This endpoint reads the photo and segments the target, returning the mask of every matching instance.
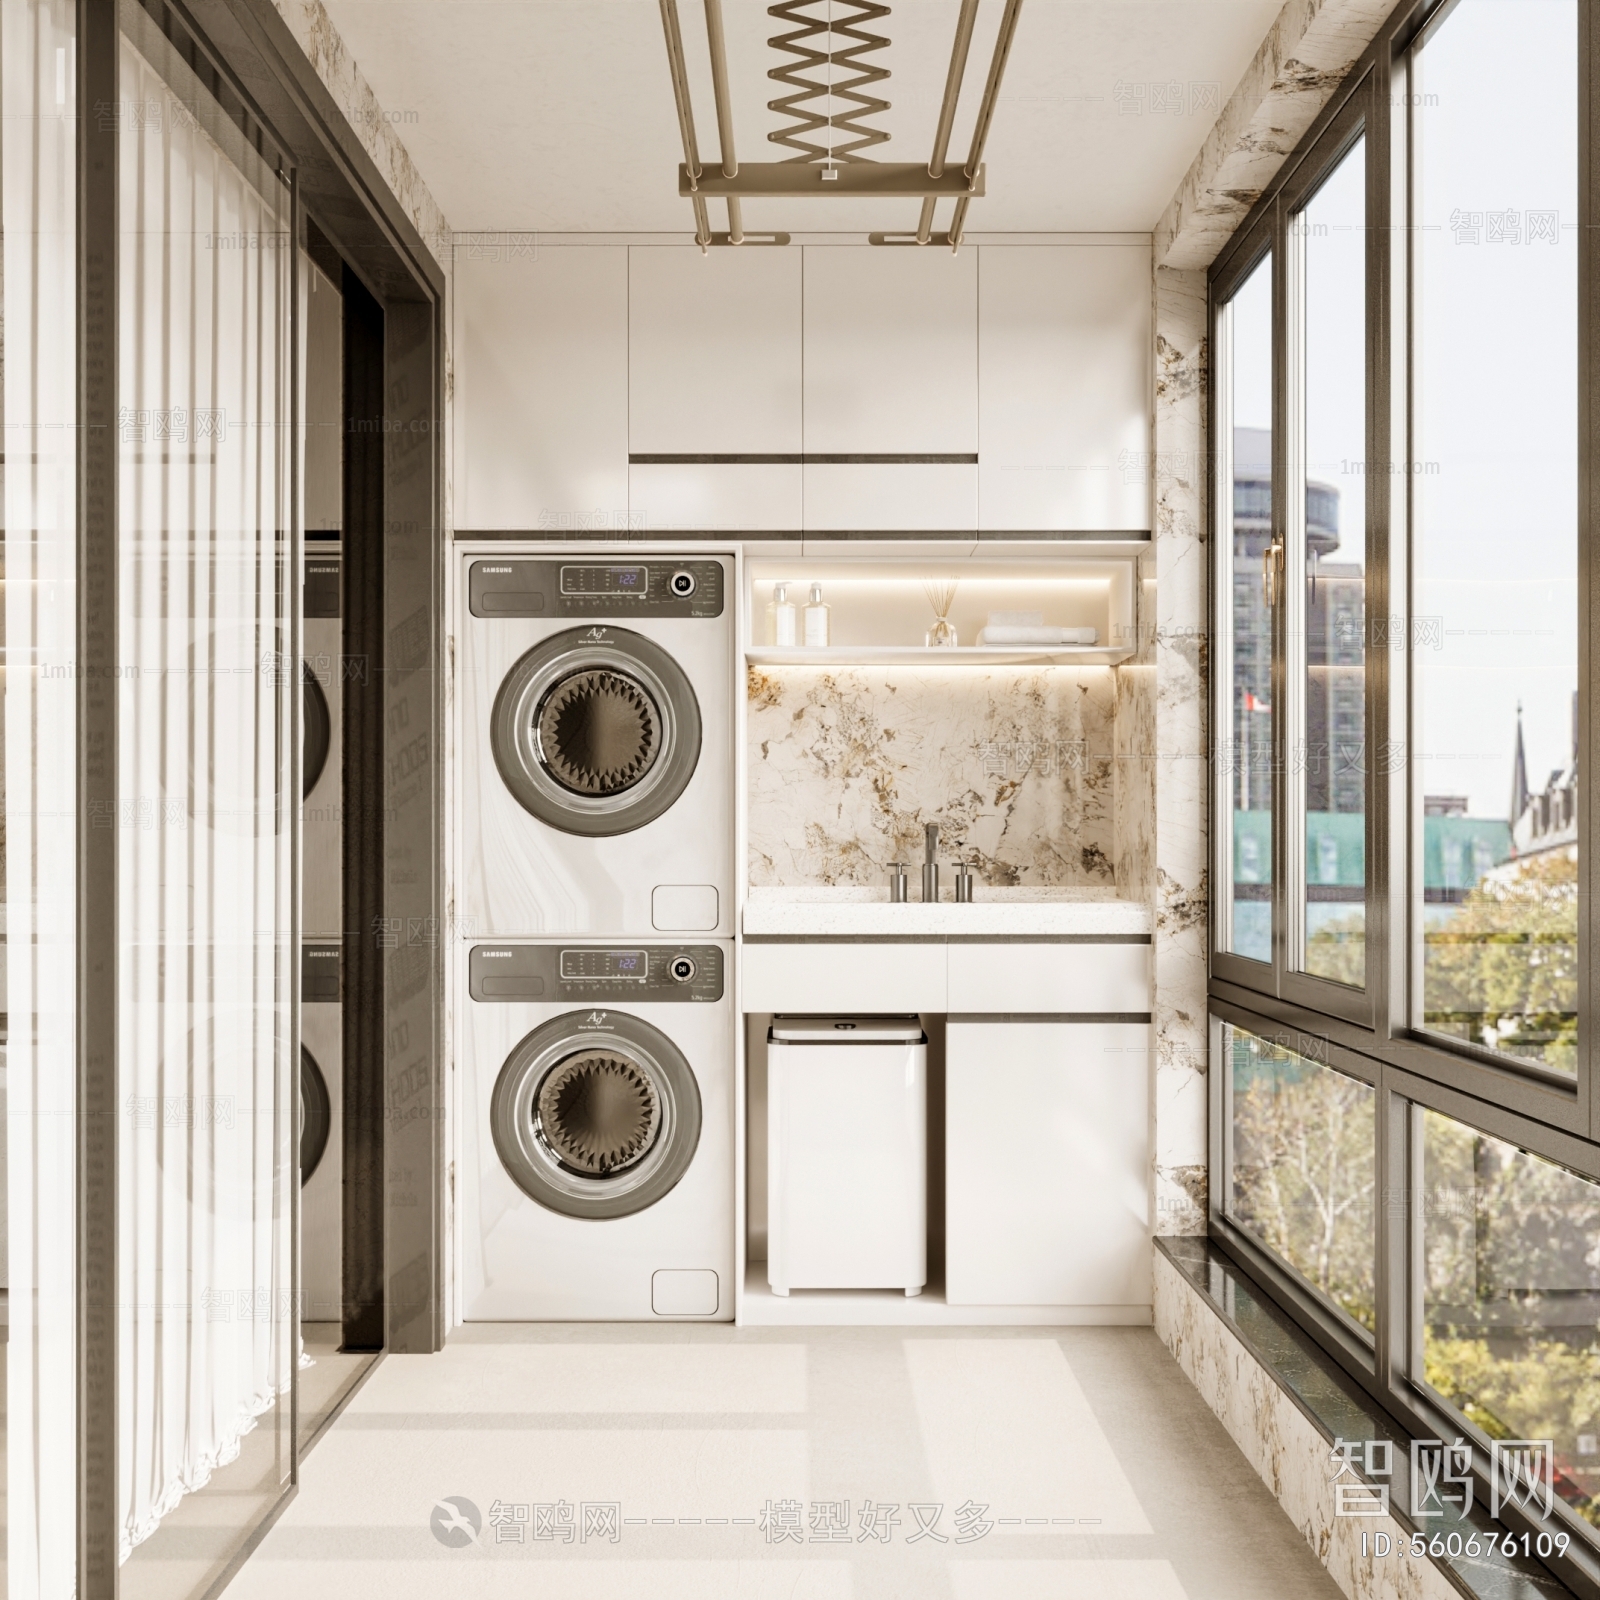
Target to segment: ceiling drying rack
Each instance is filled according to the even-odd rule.
[[[869,233],[872,245],[948,243],[953,253],[960,245],[971,200],[985,195],[984,151],[1023,0],[1006,0],[966,162],[947,168],[948,147],[980,0],[962,0],[931,158],[927,163],[878,162],[860,151],[887,141],[890,135],[861,121],[889,109],[891,103],[865,91],[890,75],[864,58],[890,42],[862,25],[889,15],[890,6],[870,0],[831,0],[852,10],[842,22],[809,14],[826,0],[786,0],[768,7],[769,15],[794,27],[768,41],[775,49],[800,58],[767,74],[793,91],[768,103],[770,109],[798,119],[767,138],[802,153],[777,162],[739,163],[734,142],[721,0],[704,0],[719,144],[719,162],[709,169],[699,156],[676,0],[659,0],[685,159],[679,170],[680,194],[692,201],[696,240],[703,252],[711,245],[788,244],[788,233],[745,234],[742,215],[743,199],[839,197],[920,198],[921,211],[915,231]],[[710,197],[726,202],[728,231],[712,232],[706,202]],[[933,233],[935,208],[940,199],[953,199],[954,207],[946,232]],[[849,135],[845,143],[816,144],[809,137],[824,131]],[[819,49],[806,41],[826,35],[829,48]],[[826,65],[827,82],[805,75]],[[809,108],[818,98],[826,101],[825,113]],[[833,82],[836,66],[852,76]],[[846,102],[842,113],[833,110],[835,100]]]

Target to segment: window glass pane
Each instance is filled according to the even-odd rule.
[[[1365,463],[1366,441],[1365,140],[1354,145],[1296,220],[1303,299],[1301,401],[1304,473],[1303,708],[1295,761],[1299,802],[1304,807],[1303,969],[1311,974],[1358,987],[1365,987]]]
[[[1590,1523],[1600,1525],[1600,1186],[1432,1111],[1423,1111],[1423,1305],[1418,1354],[1425,1382],[1491,1439],[1548,1440],[1553,1444],[1554,1494]]]
[[[1577,975],[1576,697],[1577,689],[1577,0],[1461,0],[1421,53],[1413,100],[1417,135],[1415,515],[1413,802],[1421,857],[1413,866],[1413,935],[1420,957],[1416,1019],[1426,1027],[1567,1073],[1575,1070]]]
[[[1228,655],[1221,680],[1229,703],[1229,748],[1223,764],[1230,790],[1232,895],[1223,926],[1223,948],[1265,962],[1272,958],[1273,809],[1272,614],[1264,589],[1265,556],[1272,540],[1272,265],[1270,255],[1262,260],[1232,299],[1227,320],[1228,336],[1223,355],[1231,416],[1232,491],[1223,509],[1232,526],[1231,623],[1224,645]]]
[[[1232,1133],[1230,1215],[1336,1305],[1368,1330],[1374,1329],[1375,1092],[1369,1085],[1268,1042],[1238,1027],[1223,1025],[1224,1055],[1230,1069]]]

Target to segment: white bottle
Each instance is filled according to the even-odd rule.
[[[769,645],[794,647],[797,642],[797,623],[796,606],[787,600],[787,582],[781,582],[774,585],[773,597],[766,607],[767,637]]]
[[[827,647],[830,642],[830,607],[822,599],[821,583],[812,583],[810,603],[804,608],[804,642],[807,647]]]

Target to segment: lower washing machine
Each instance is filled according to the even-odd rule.
[[[462,1314],[469,1321],[733,1319],[735,1018],[728,983],[731,949],[726,943],[539,943],[476,944],[467,952],[466,999],[460,1016]]]
[[[342,1020],[339,943],[309,942],[302,945],[301,1014],[301,1116],[299,1145],[301,1176],[301,1320],[315,1322],[342,1321]]]

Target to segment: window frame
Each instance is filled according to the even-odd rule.
[[[1326,992],[1339,986],[1285,971],[1284,762],[1276,757],[1273,963],[1269,966],[1219,950],[1215,910],[1210,944],[1209,1235],[1378,1404],[1417,1437],[1454,1438],[1461,1420],[1412,1378],[1419,1278],[1416,1120],[1429,1109],[1600,1183],[1600,1117],[1592,962],[1599,932],[1593,801],[1600,793],[1590,754],[1600,750],[1600,696],[1591,692],[1600,663],[1600,562],[1590,552],[1600,528],[1600,261],[1591,233],[1600,213],[1600,33],[1594,0],[1579,0],[1578,592],[1583,610],[1579,623],[1579,1049],[1576,1082],[1413,1027],[1409,885],[1421,833],[1411,809],[1413,775],[1369,762],[1366,1015]],[[1282,278],[1288,220],[1332,167],[1355,99],[1365,95],[1368,187],[1368,334],[1367,615],[1378,618],[1411,618],[1413,475],[1388,469],[1413,458],[1412,58],[1459,0],[1417,0],[1398,6],[1236,232],[1208,273],[1213,351],[1224,305],[1266,248],[1273,248]],[[1376,1337],[1368,1342],[1343,1314],[1227,1214],[1232,1184],[1231,1076],[1218,1046],[1225,1021],[1376,1086],[1375,1161],[1380,1201],[1375,1219]],[[1366,654],[1368,748],[1387,750],[1410,737],[1412,689],[1409,650],[1375,643],[1369,627]],[[1213,671],[1228,612],[1219,592],[1231,578],[1231,529],[1221,513],[1232,490],[1221,406],[1228,376],[1213,359],[1210,376]],[[1231,890],[1229,791],[1217,773],[1216,742],[1231,736],[1219,682],[1212,685],[1213,907]],[[1287,490],[1283,296],[1275,293],[1274,533],[1282,538]],[[1546,1563],[1580,1593],[1600,1593],[1600,1545],[1576,1539],[1567,1557]],[[1518,1511],[1501,1518],[1515,1531],[1539,1532],[1540,1525]],[[1275,673],[1284,671],[1283,652],[1275,639]]]
[[[1287,715],[1274,717],[1273,959],[1270,966],[1221,949],[1216,904],[1231,891],[1230,803],[1215,741],[1230,726],[1220,670],[1212,684],[1212,874],[1217,896],[1211,921],[1209,979],[1213,1000],[1255,1007],[1356,1052],[1378,1053],[1409,1072],[1582,1138],[1600,1139],[1591,965],[1596,939],[1597,874],[1591,820],[1597,787],[1589,752],[1600,749],[1600,697],[1589,691],[1600,654],[1600,564],[1590,556],[1590,528],[1600,529],[1600,265],[1588,222],[1600,214],[1600,118],[1584,109],[1600,89],[1600,41],[1589,5],[1580,2],[1579,517],[1577,586],[1587,608],[1579,626],[1580,914],[1579,1041],[1576,1079],[1413,1027],[1409,885],[1421,845],[1408,762],[1391,775],[1377,758],[1368,760],[1366,894],[1367,986],[1363,992],[1288,968],[1288,934],[1305,862],[1290,876],[1291,848],[1303,835],[1288,813]],[[1411,300],[1414,293],[1411,68],[1413,55],[1447,19],[1457,0],[1418,0],[1390,17],[1208,272],[1213,358],[1207,386],[1211,427],[1212,662],[1223,661],[1232,540],[1223,495],[1231,495],[1231,469],[1220,422],[1228,378],[1219,338],[1228,302],[1267,248],[1274,252],[1274,538],[1287,532],[1289,364],[1286,353],[1289,223],[1346,153],[1358,122],[1367,141],[1367,617],[1409,619],[1413,556],[1410,535],[1415,487],[1409,473],[1388,470],[1412,457],[1413,437]],[[1391,648],[1385,630],[1369,629],[1366,644],[1366,737],[1369,751],[1403,750],[1410,731],[1413,689],[1408,648]],[[1274,607],[1274,695],[1286,678],[1284,605]]]
[[[1369,462],[1388,456],[1378,448],[1380,419],[1373,393],[1379,365],[1373,348],[1371,307],[1380,302],[1378,145],[1371,135],[1378,74],[1370,65],[1353,73],[1211,271],[1209,413],[1213,420],[1210,528],[1215,560],[1212,589],[1213,663],[1224,660],[1222,641],[1231,639],[1231,445],[1222,423],[1232,377],[1222,353],[1231,301],[1269,250],[1272,258],[1273,328],[1272,541],[1284,550],[1284,576],[1272,614],[1273,772],[1272,961],[1264,964],[1222,948],[1219,918],[1212,916],[1211,971],[1213,979],[1284,999],[1371,1029],[1380,1004],[1376,979],[1380,945],[1371,935],[1384,885],[1378,875],[1376,808],[1384,796],[1373,761],[1366,764],[1366,982],[1360,990],[1293,969],[1290,917],[1298,917],[1305,876],[1303,811],[1290,809],[1297,789],[1288,758],[1294,723],[1303,715],[1303,686],[1291,683],[1290,608],[1282,599],[1303,579],[1302,552],[1292,551],[1288,534],[1304,517],[1290,503],[1291,480],[1303,480],[1298,429],[1301,411],[1290,385],[1299,374],[1284,356],[1296,329],[1290,313],[1299,309],[1298,274],[1304,264],[1291,236],[1292,224],[1360,139],[1364,141],[1368,233],[1366,302],[1368,307],[1366,436]],[[1375,573],[1387,555],[1380,474],[1368,471],[1364,478],[1366,566],[1369,616]],[[1232,895],[1232,827],[1213,828],[1212,872],[1218,895]],[[1376,746],[1380,728],[1371,636],[1368,629],[1364,689],[1367,743]],[[1212,686],[1212,727],[1231,727],[1231,677],[1218,670]],[[1214,815],[1231,820],[1231,786],[1227,763],[1212,762]]]
[[[1412,1367],[1421,1293],[1412,1268],[1418,1261],[1420,1211],[1413,1203],[1421,1173],[1414,1124],[1420,1111],[1431,1110],[1563,1167],[1588,1181],[1600,1183],[1600,1146],[1504,1107],[1487,1103],[1433,1078],[1301,1031],[1280,1005],[1266,1011],[1245,1003],[1212,1000],[1209,1023],[1214,1061],[1210,1098],[1209,1237],[1366,1392],[1415,1437],[1450,1440],[1464,1431],[1460,1414],[1427,1389]],[[1378,1198],[1374,1221],[1375,1336],[1370,1336],[1260,1240],[1226,1215],[1231,1189],[1231,1094],[1220,1051],[1220,1030],[1225,1022],[1244,1029],[1264,1040],[1375,1086],[1375,1157]],[[1552,1557],[1545,1563],[1581,1594],[1600,1588],[1600,1544],[1575,1539],[1566,1557]],[[1500,1519],[1510,1528],[1536,1535],[1546,1525],[1509,1506]],[[1486,1456],[1481,1447],[1474,1452],[1480,1490],[1487,1504]],[[1561,1528],[1560,1513],[1547,1527]]]
[[[1210,521],[1212,549],[1216,553],[1212,581],[1212,730],[1232,730],[1232,440],[1220,425],[1213,428]],[[1278,304],[1278,263],[1271,214],[1237,238],[1224,273],[1214,280],[1209,326],[1212,351],[1221,350],[1232,299],[1271,253],[1272,292],[1275,324]],[[1219,917],[1212,915],[1210,944],[1212,972],[1252,989],[1277,970],[1279,866],[1279,717],[1273,715],[1273,962],[1263,963],[1221,947]],[[1219,896],[1225,896],[1231,921],[1233,872],[1232,773],[1228,763],[1211,761],[1213,814],[1227,823],[1212,830],[1212,880]],[[1218,420],[1231,400],[1231,373],[1225,373],[1221,360],[1209,362],[1208,416]],[[1278,677],[1281,667],[1280,608],[1273,607],[1273,703],[1278,701]],[[1274,392],[1273,524],[1278,527],[1277,396]],[[1227,659],[1226,675],[1217,665]]]

